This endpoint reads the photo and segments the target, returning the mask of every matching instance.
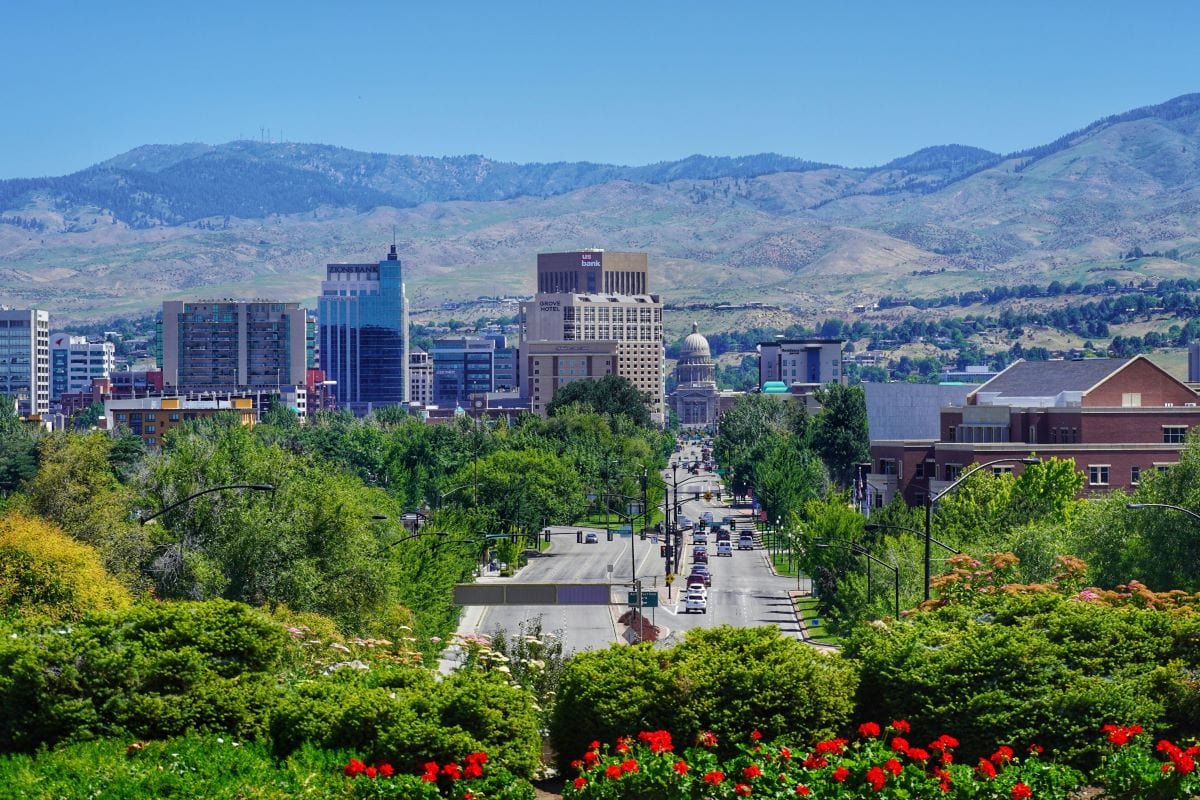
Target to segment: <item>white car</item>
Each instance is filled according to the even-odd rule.
[[[705,614],[707,613],[707,600],[706,593],[702,591],[695,591],[689,590],[688,594],[685,596],[684,613],[690,613],[694,611],[698,611]]]
[[[732,556],[733,549],[730,541],[718,541],[716,547],[716,554],[718,557],[725,556]]]
[[[753,534],[743,532],[739,537],[738,550],[753,550],[754,548]]]

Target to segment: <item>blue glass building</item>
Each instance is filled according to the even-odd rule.
[[[401,264],[393,244],[387,258],[377,264],[328,263],[326,280],[322,282],[318,306],[320,335],[319,358],[327,380],[337,382],[332,388],[340,407],[364,414],[376,406],[408,403],[408,337],[407,310]]]

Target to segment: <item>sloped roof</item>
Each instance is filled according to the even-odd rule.
[[[976,388],[977,384],[944,384],[862,383],[865,392],[870,440],[937,440],[940,436],[940,413],[943,406],[963,405],[968,394]]]
[[[1085,392],[1100,383],[1127,363],[1130,359],[1114,358],[1094,358],[1077,360],[1018,361],[989,381],[977,387],[973,394],[995,394],[998,401],[1004,398],[1055,397],[1064,392]]]

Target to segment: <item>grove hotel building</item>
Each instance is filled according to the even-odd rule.
[[[647,256],[643,253],[611,253],[596,249],[564,253],[538,254],[538,292],[534,299],[521,304],[521,327],[522,391],[535,413],[542,413],[558,387],[575,380],[597,379],[614,372],[630,381],[646,400],[652,419],[660,423],[664,418],[664,384],[663,307],[658,295],[647,294]]]

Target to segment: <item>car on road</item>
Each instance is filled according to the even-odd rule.
[[[703,520],[710,525],[712,524],[714,519],[712,511],[706,511],[702,513],[701,518]]]
[[[716,542],[721,542],[723,541],[727,542],[731,541],[731,533],[729,530],[722,528],[718,528],[716,534]]]
[[[707,545],[707,535],[702,531],[696,531],[693,536],[693,545]]]
[[[708,556],[706,552],[702,551],[694,554],[692,560],[694,564],[708,564]]]
[[[707,614],[707,599],[705,591],[691,591],[690,589],[685,597],[684,608],[684,613],[691,613],[695,611]]]
[[[597,544],[599,540],[597,534],[593,532],[585,533],[584,542],[586,544]]]
[[[687,584],[693,583],[697,575],[706,586],[711,586],[712,577],[710,572],[706,563],[701,563],[692,565],[692,574],[688,576]]]
[[[754,550],[754,542],[752,533],[747,531],[739,534],[738,547],[739,550]]]
[[[733,550],[731,542],[727,541],[718,541],[716,548],[716,554],[718,557],[725,556],[732,556]]]

